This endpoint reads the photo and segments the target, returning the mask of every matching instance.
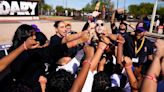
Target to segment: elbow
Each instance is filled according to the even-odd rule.
[[[0,72],[1,72],[7,67],[4,66],[0,66]]]

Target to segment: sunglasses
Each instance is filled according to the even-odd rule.
[[[121,29],[121,28],[118,30],[127,30],[125,29]]]
[[[96,26],[104,26],[104,24],[102,23],[96,23]]]

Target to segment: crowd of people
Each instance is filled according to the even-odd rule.
[[[164,40],[160,39],[156,39],[155,42],[151,42],[145,35],[146,35],[150,26],[143,21],[139,22],[135,27],[125,21],[121,21],[118,28],[115,23],[116,22],[111,21],[111,34],[104,21],[99,19],[94,16],[95,18],[88,20],[80,32],[76,32],[71,30],[72,26],[71,23],[63,21],[55,21],[54,26],[56,33],[49,40],[36,25],[23,24],[18,27],[13,37],[12,44],[8,51],[9,55],[5,56],[0,59],[0,72],[2,72],[9,67],[10,71],[0,82],[0,91],[3,92],[164,92],[164,83],[163,79],[164,73]],[[135,30],[132,32],[128,32],[128,26]]]

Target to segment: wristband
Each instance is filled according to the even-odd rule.
[[[28,50],[28,49],[25,42],[23,44],[24,49],[27,50]]]
[[[87,60],[84,60],[83,62],[83,66],[84,64],[88,64],[91,65],[91,62]]]
[[[105,49],[99,46],[97,47],[102,50],[103,52],[104,50]]]
[[[144,77],[155,82],[157,82],[157,78],[156,80],[155,76],[151,75],[148,75]]]

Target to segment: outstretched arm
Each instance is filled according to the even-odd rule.
[[[90,62],[94,54],[94,48],[90,46],[85,46],[84,49],[86,56],[86,58],[83,62],[82,68],[74,82],[72,87],[71,88],[69,92],[81,92],[81,88],[82,89],[85,82],[86,78],[88,74],[89,69],[91,64],[91,62]]]
[[[124,57],[125,63],[125,65],[124,66],[128,76],[130,85],[131,87],[132,92],[138,92],[138,83],[136,78],[132,70],[132,60],[128,57]]]
[[[1,59],[0,60],[0,72],[4,70],[13,60],[25,50],[33,48],[36,48],[38,46],[40,45],[36,42],[36,41],[31,38],[33,37],[29,37],[23,44],[13,51],[8,55],[6,56]]]
[[[157,48],[157,50],[155,54],[156,54],[152,63],[149,70],[148,71],[147,75],[144,80],[143,83],[141,90],[141,92],[156,92],[157,90],[157,79],[156,78],[160,75],[161,69],[160,60],[164,55],[164,41],[159,39],[158,39],[155,44]]]
[[[81,37],[77,39],[66,43],[68,48],[71,48],[77,46],[79,44],[86,42],[90,39],[90,35],[89,34],[85,34],[87,35],[84,35]]]
[[[90,69],[92,72],[96,69],[102,55],[104,51],[107,46],[105,43],[101,42],[100,41],[96,52],[94,56],[93,57],[91,64]]]
[[[62,39],[62,43],[66,43],[77,39],[81,37],[83,35],[87,34],[87,31],[82,31],[84,32],[80,32],[76,34],[72,34],[67,36]]]
[[[119,33],[117,40],[118,38],[119,43],[118,41],[117,54],[117,63],[121,65],[122,65],[121,61],[122,63],[123,50],[124,39]]]

